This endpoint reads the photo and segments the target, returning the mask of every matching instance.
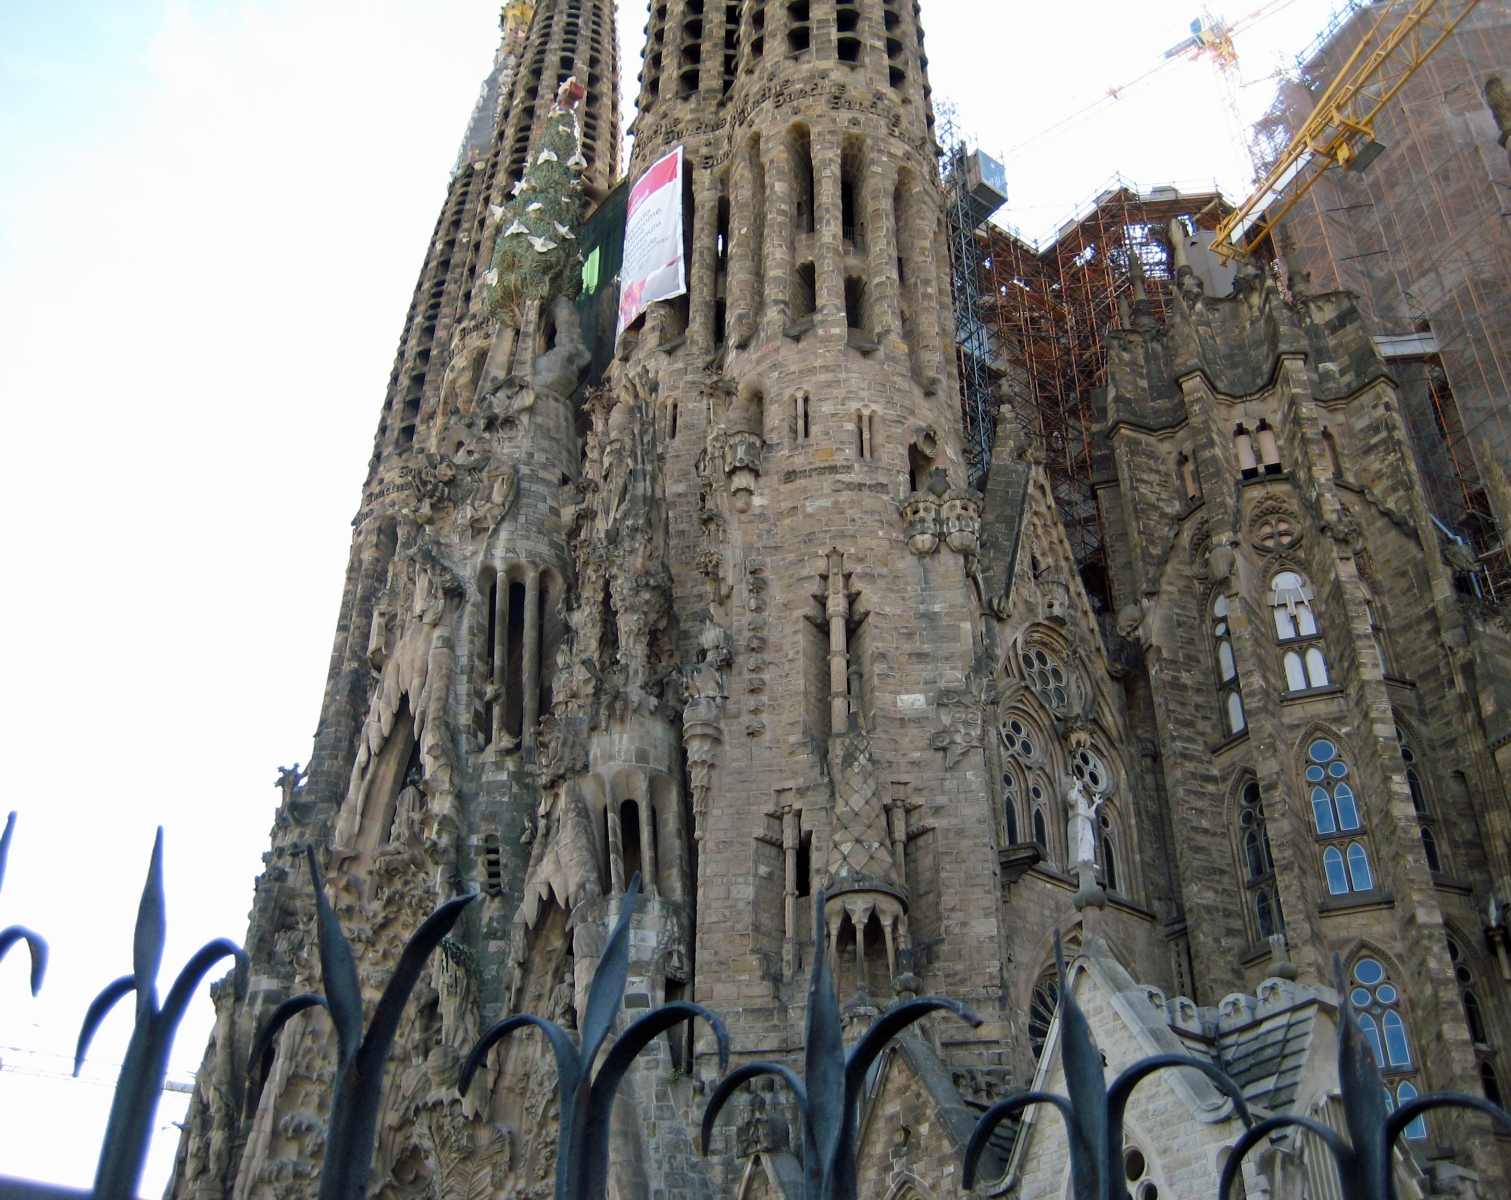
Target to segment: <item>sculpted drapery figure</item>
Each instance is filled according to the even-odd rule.
[[[1065,802],[1068,816],[1067,839],[1070,867],[1088,864],[1094,864],[1096,860],[1096,818],[1101,802],[1090,797],[1081,779],[1069,779]]]

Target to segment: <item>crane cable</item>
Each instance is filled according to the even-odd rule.
[[[1145,84],[1172,65],[1180,61],[1180,55],[1164,59],[1140,75],[1124,84],[1109,88],[1105,93],[1082,108],[1070,114],[1036,134],[1008,148],[1004,155],[1005,159],[1017,154],[1053,135],[1078,125],[1093,116],[1103,107],[1122,99],[1125,94]],[[1229,36],[1294,4],[1298,0],[1270,0],[1270,2],[1240,18],[1226,28]]]

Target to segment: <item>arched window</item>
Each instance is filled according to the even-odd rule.
[[[1429,828],[1424,825],[1421,829],[1421,836],[1425,855],[1430,871],[1434,873],[1442,873],[1442,866],[1435,833]]]
[[[1382,963],[1371,957],[1364,957],[1354,964],[1351,981],[1350,1000],[1382,1071],[1389,1072],[1413,1067],[1404,1021],[1398,1009],[1400,994]]]
[[[1035,807],[1032,820],[1034,839],[1047,853],[1048,843],[1043,809]]]
[[[1478,1044],[1488,1044],[1488,1039],[1483,1014],[1479,1001],[1472,991],[1466,990],[1462,993],[1462,1001],[1465,1014],[1472,1041]]]
[[[1298,572],[1288,570],[1277,573],[1271,580],[1270,602],[1278,641],[1287,647],[1282,657],[1287,690],[1302,691],[1328,686],[1331,681],[1313,605],[1313,591]]]
[[[1004,788],[1004,844],[1011,845],[1019,842],[1018,799],[1018,789],[1016,781],[1010,773],[1003,773],[1002,777]]]
[[[1072,758],[1071,767],[1074,776],[1096,794],[1103,794],[1109,789],[1111,781],[1107,768],[1100,758],[1091,750],[1083,747],[1075,752]]]
[[[1349,782],[1350,770],[1335,744],[1326,739],[1317,739],[1308,746],[1308,763],[1305,769],[1305,777],[1310,787],[1310,800],[1313,808],[1315,829],[1322,836],[1353,831],[1361,827],[1357,797]]]
[[[1366,593],[1364,597],[1364,604],[1370,628],[1373,646],[1382,675],[1390,675],[1387,656],[1385,652],[1380,624],[1378,620],[1377,609],[1371,597]]]
[[[1475,1049],[1482,1090],[1486,1098],[1497,1104],[1502,1104],[1502,1094],[1492,1058],[1495,1048],[1483,1005],[1473,988],[1475,977],[1466,955],[1454,939],[1450,937],[1445,940],[1457,983],[1460,989],[1461,1001],[1469,1034]]]
[[[1424,1117],[1418,1115],[1406,1128],[1403,1135],[1410,1140],[1426,1139],[1427,1133]],[[1409,1081],[1404,1081],[1398,1086],[1396,1098],[1400,1104],[1404,1104],[1419,1097],[1418,1089]],[[1391,1107],[1396,1107],[1392,1102]]]
[[[1353,841],[1348,848],[1346,856],[1352,886],[1354,891],[1371,891],[1374,886],[1367,853],[1362,843]]]
[[[1052,970],[1044,973],[1034,987],[1029,1006],[1028,1028],[1031,1051],[1035,1062],[1040,1059],[1050,1026],[1056,1014],[1059,997],[1057,974]]]
[[[1349,979],[1349,1001],[1385,1079],[1388,1105],[1392,1107],[1417,1098],[1419,1091],[1413,1080],[1416,1068],[1409,1042],[1406,1023],[1399,1009],[1401,997],[1386,968],[1378,959],[1366,955],[1353,964]],[[1425,1121],[1419,1117],[1408,1125],[1404,1136],[1415,1141],[1427,1137]]]
[[[1219,690],[1228,733],[1235,736],[1247,727],[1232,645],[1228,616],[1228,598],[1219,592],[1212,604],[1212,633]]]
[[[1104,887],[1109,891],[1118,891],[1118,882],[1112,825],[1110,818],[1105,812],[1099,815],[1100,834],[1099,839],[1100,864]]]
[[[1334,895],[1346,894],[1350,890],[1341,852],[1335,847],[1328,847],[1323,853],[1323,862],[1330,893]]]
[[[1019,655],[1027,681],[1048,707],[1056,711],[1062,711],[1069,705],[1068,678],[1062,666],[1043,649],[1025,649]]]
[[[1444,870],[1442,850],[1438,839],[1437,822],[1430,809],[1417,755],[1404,730],[1398,725],[1396,731],[1400,746],[1400,751],[1406,766],[1405,772],[1408,789],[1419,824],[1424,853],[1430,871],[1441,874]]]
[[[1241,861],[1245,884],[1260,939],[1265,939],[1284,931],[1284,921],[1278,894],[1275,888],[1274,867],[1260,790],[1256,780],[1250,779],[1244,783],[1239,794],[1238,819]]]
[[[1286,641],[1315,636],[1319,631],[1312,605],[1314,598],[1313,591],[1299,573],[1287,570],[1278,573],[1271,581],[1270,603],[1273,610],[1278,640]]]
[[[1479,1064],[1479,1072],[1483,1094],[1492,1103],[1503,1106],[1502,1095],[1493,1065],[1490,1061],[1482,1059]]]

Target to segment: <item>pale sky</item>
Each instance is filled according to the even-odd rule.
[[[307,758],[317,718],[356,506],[396,342],[454,156],[498,37],[496,0],[0,0],[0,394],[10,421],[1,486],[11,584],[0,593],[8,669],[0,712],[9,776],[0,810],[19,810],[0,922],[31,925],[52,942],[52,966],[40,998],[28,997],[24,951],[0,965],[0,1173],[88,1186],[131,1020],[124,1002],[98,1037],[82,1082],[65,1078],[79,1022],[92,995],[130,967],[131,928],[156,825],[165,825],[170,941],[161,990],[196,947],[217,935],[241,939],[276,803],[276,766]],[[1043,131],[1156,66],[1201,10],[1189,0],[1084,0],[1072,4],[922,0],[933,84],[984,148],[1005,158],[1011,200],[999,218],[1034,238],[1050,233],[1112,178],[1242,193],[1249,184],[1211,62],[1180,62],[1046,137]],[[1274,94],[1267,77],[1326,22],[1330,0],[1278,0],[1272,14],[1239,31],[1244,119],[1259,115]],[[168,1175],[185,1097],[166,1095],[144,1196],[159,1195]],[[188,1079],[202,1052],[212,1013],[203,988],[176,1043],[170,1079]],[[620,11],[626,91],[633,99],[644,9],[627,2]],[[1215,11],[1236,24],[1259,0]]]

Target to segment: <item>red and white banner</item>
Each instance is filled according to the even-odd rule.
[[[683,294],[687,291],[683,246],[683,153],[680,145],[651,166],[632,187],[627,202],[625,232],[621,270],[621,286],[616,337],[643,313],[650,303]]]

